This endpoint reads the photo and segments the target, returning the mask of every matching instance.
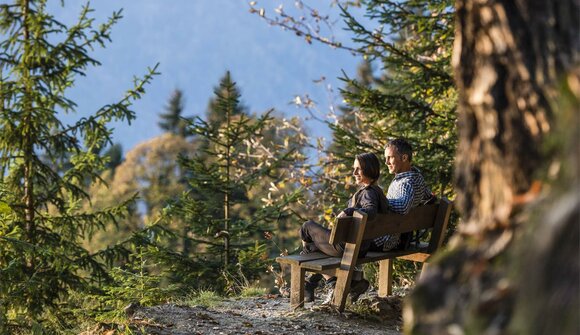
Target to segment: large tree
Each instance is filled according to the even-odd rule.
[[[83,211],[80,204],[89,197],[84,188],[87,182],[97,180],[107,161],[99,153],[107,144],[111,144],[111,131],[106,124],[115,120],[130,120],[135,117],[129,106],[143,93],[143,87],[152,77],[154,69],[142,80],[136,80],[134,88],[119,102],[107,104],[92,115],[70,125],[62,124],[58,115],[75,112],[76,104],[67,98],[65,91],[75,84],[75,75],[83,75],[88,67],[98,65],[98,61],[89,56],[89,51],[108,42],[111,26],[121,18],[120,13],[114,13],[109,20],[98,28],[94,28],[89,7],[85,6],[79,16],[78,21],[69,27],[58,21],[46,10],[46,1],[20,0],[0,6],[0,137],[0,333],[9,333],[31,331],[38,332],[69,325],[73,319],[65,313],[70,311],[67,296],[76,292],[86,292],[108,277],[102,260],[89,253],[81,244],[82,238],[122,216],[126,207],[124,203],[97,211]],[[61,165],[64,156],[68,161]]]
[[[461,0],[456,3],[457,21],[453,66],[460,97],[459,112],[460,141],[456,161],[455,185],[458,194],[456,205],[464,220],[448,249],[426,273],[413,293],[406,314],[406,332],[414,334],[574,334],[579,333],[579,219],[580,209],[578,169],[578,148],[580,81],[579,5],[577,1],[486,1]]]

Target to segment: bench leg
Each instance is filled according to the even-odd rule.
[[[337,272],[337,280],[336,285],[334,290],[333,303],[334,306],[337,307],[340,312],[344,311],[345,306],[347,297],[350,290],[350,286],[352,277],[352,271],[345,270],[341,270]]]
[[[292,308],[304,307],[304,298],[305,276],[305,269],[301,268],[299,264],[292,264],[291,267],[290,303]]]
[[[392,278],[394,270],[393,269],[393,264],[394,260],[390,259],[386,259],[379,262],[379,278],[378,283],[379,281],[378,296],[380,297],[384,297],[388,296],[392,294]]]

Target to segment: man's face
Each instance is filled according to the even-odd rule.
[[[407,168],[407,162],[406,155],[404,159],[402,155],[401,156],[398,152],[395,147],[387,147],[385,150],[385,157],[386,161],[385,162],[388,168],[390,174],[395,174],[400,172],[404,172]]]

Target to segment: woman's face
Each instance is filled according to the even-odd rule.
[[[357,184],[368,185],[373,181],[362,173],[362,169],[358,160],[356,159],[355,159],[353,167],[353,175],[355,179]]]

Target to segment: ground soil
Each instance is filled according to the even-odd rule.
[[[319,302],[309,303],[303,308],[294,310],[290,307],[288,298],[277,295],[270,295],[261,297],[232,299],[226,300],[216,307],[188,306],[168,304],[151,307],[137,307],[130,312],[130,327],[133,333],[140,334],[178,335],[193,334],[250,334],[259,335],[274,334],[278,335],[287,334],[297,335],[304,334],[315,334],[328,335],[332,334],[383,335],[401,335],[401,298],[396,296],[385,298],[369,296],[362,298],[355,304],[348,304],[344,313],[339,313],[329,306],[323,305]],[[103,329],[99,334],[117,334]]]

